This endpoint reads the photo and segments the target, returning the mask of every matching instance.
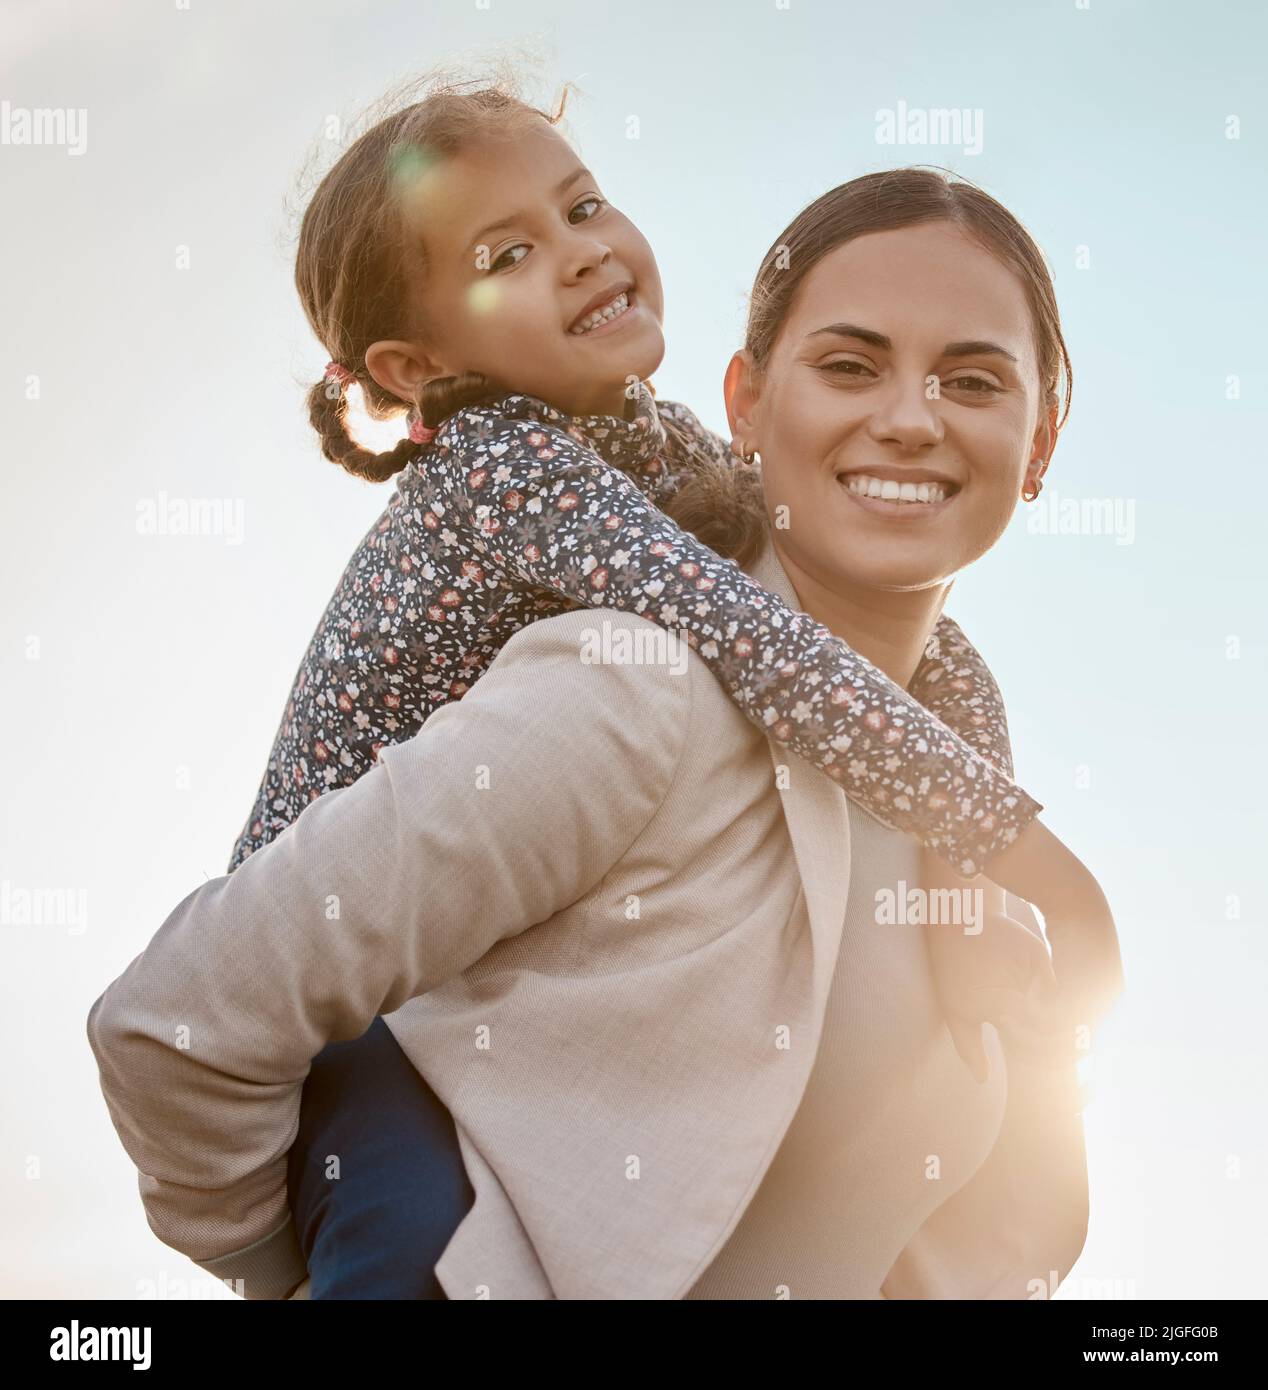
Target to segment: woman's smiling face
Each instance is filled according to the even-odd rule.
[[[738,354],[727,377],[728,407],[735,436],[761,453],[764,491],[780,558],[831,590],[845,585],[903,591],[943,583],[990,548],[1008,525],[1033,459],[1047,460],[1055,440],[1056,405],[1043,399],[1028,299],[1017,274],[947,221],[859,236],[825,255],[802,282],[762,372],[750,372],[747,354]]]

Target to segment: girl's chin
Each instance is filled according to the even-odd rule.
[[[572,415],[623,414],[629,398],[626,393],[631,378],[646,382],[660,366],[664,356],[663,341],[649,346],[647,350],[620,356],[613,372],[604,372],[599,380],[584,381],[574,376],[565,390],[526,391],[526,394],[536,395]]]
[[[628,351],[621,353],[622,368],[625,378],[635,376],[641,381],[647,381],[663,363],[665,354],[665,343],[658,327],[652,327],[627,344]]]

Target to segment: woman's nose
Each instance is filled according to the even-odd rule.
[[[894,443],[908,449],[940,442],[943,436],[943,427],[939,409],[938,378],[913,375],[894,374],[870,399],[872,408],[869,419],[869,429],[872,437],[879,442]]]

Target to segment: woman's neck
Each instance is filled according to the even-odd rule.
[[[891,591],[867,587],[843,587],[837,581],[830,587],[807,571],[772,538],[778,559],[794,587],[804,610],[905,689],[922,661],[927,643],[940,615],[953,581],[920,590]]]

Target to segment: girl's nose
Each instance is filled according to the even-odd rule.
[[[869,433],[877,442],[897,444],[907,450],[940,442],[944,433],[941,417],[938,409],[939,397],[930,393],[938,390],[938,379],[914,374],[902,375],[894,374],[870,399]]]
[[[565,253],[565,272],[569,280],[577,280],[596,270],[600,269],[611,259],[612,253],[609,247],[591,237],[580,236],[568,246]]]

